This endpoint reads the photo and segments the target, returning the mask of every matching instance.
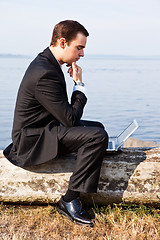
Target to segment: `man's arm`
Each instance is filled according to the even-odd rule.
[[[71,67],[69,68],[68,72],[70,75],[71,78],[72,76],[74,83],[75,81],[75,87],[74,85],[73,91],[77,91],[76,90],[83,92],[86,96],[86,88],[84,87],[84,83],[82,83],[82,71],[81,67],[80,67],[74,62],[73,62]]]
[[[71,104],[69,104],[66,92],[59,76],[56,71],[50,71],[43,75],[43,76],[39,81],[37,84],[35,91],[35,96],[36,98],[45,109],[49,112],[61,123],[65,126],[71,127],[72,126],[76,126],[81,118],[81,117],[83,113],[83,109],[86,103],[87,99],[85,95],[80,91],[74,91],[71,98]]]

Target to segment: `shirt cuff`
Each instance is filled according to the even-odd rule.
[[[87,90],[85,86],[75,85],[74,85],[73,89],[73,93],[75,91],[80,91],[84,93],[86,96],[87,94]]]

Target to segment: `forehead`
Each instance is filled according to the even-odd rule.
[[[85,47],[87,41],[87,37],[82,33],[77,33],[76,38],[71,41],[71,45],[81,45]]]

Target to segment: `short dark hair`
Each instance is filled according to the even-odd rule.
[[[61,38],[65,38],[68,43],[69,43],[74,39],[76,38],[77,33],[83,33],[87,38],[89,35],[88,31],[84,28],[84,26],[79,23],[79,22],[71,20],[64,20],[55,25],[55,27],[54,27],[51,41],[50,45],[56,46],[57,44],[57,40]]]

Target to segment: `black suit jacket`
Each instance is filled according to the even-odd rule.
[[[51,52],[49,48],[47,48],[35,58],[28,68],[21,83],[18,93],[14,116],[14,120],[12,134],[12,143],[4,151],[4,155],[13,163],[22,167],[39,164],[43,163],[56,157],[58,144],[57,135],[57,126],[61,125],[69,127],[73,127],[77,125],[82,115],[84,107],[87,101],[86,97],[82,92],[78,91],[73,92],[71,99],[71,103],[69,104],[66,89],[66,85],[63,73],[59,64]]]

